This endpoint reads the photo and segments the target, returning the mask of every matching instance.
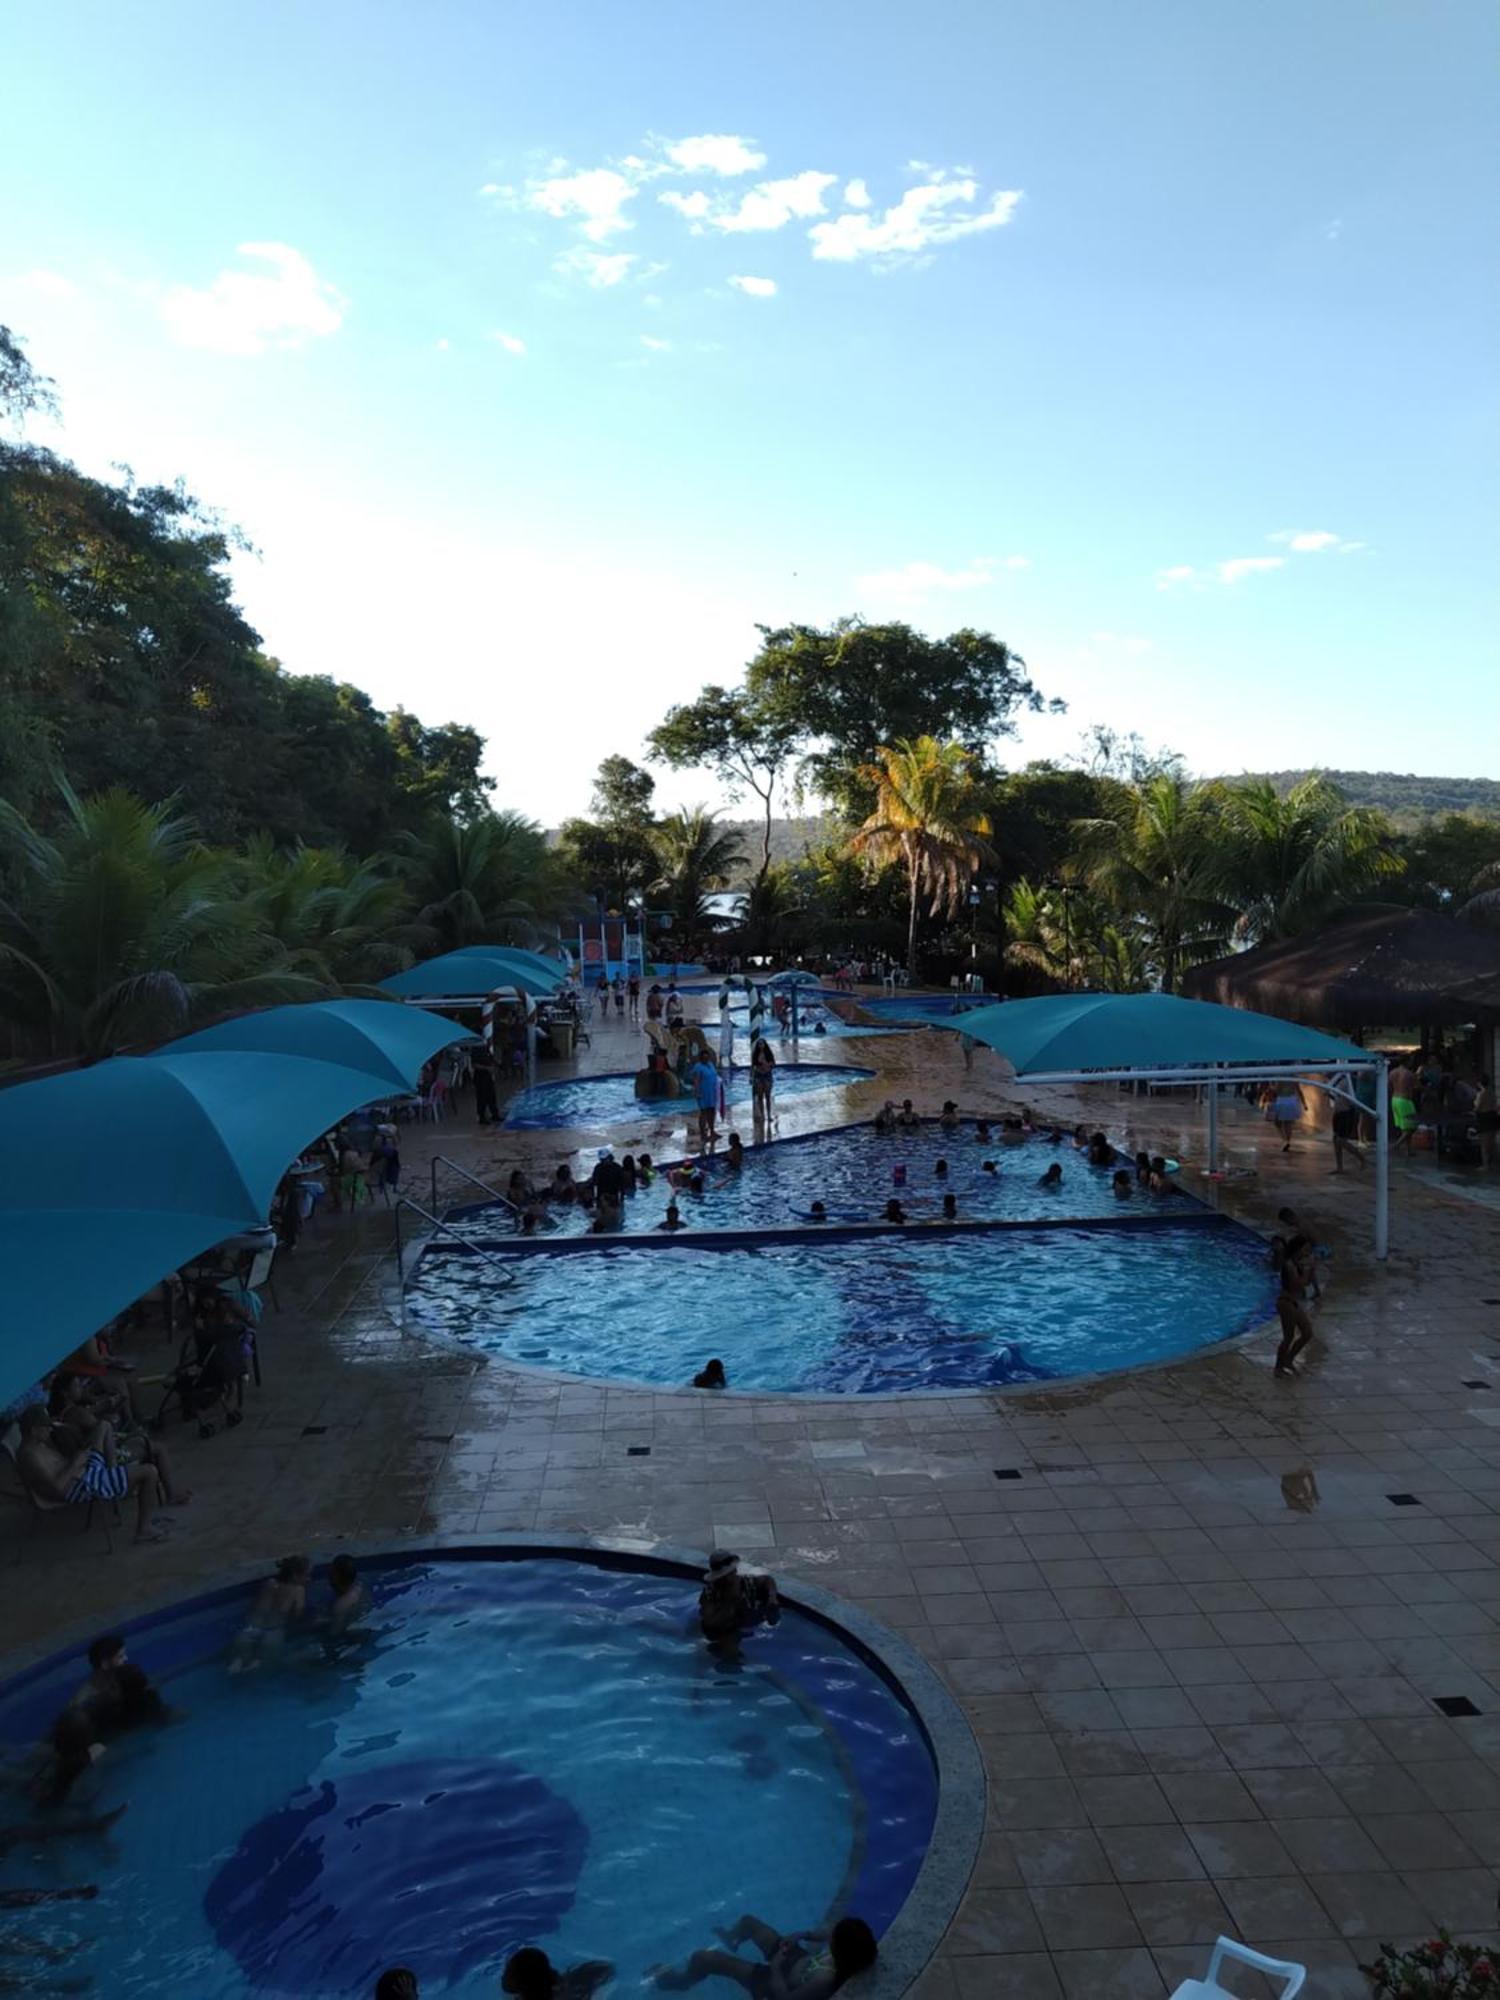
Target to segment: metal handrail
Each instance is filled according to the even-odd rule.
[[[440,1164],[445,1166],[518,1216],[522,1213],[521,1208],[508,1197],[445,1155],[433,1156],[430,1167],[431,1206],[435,1212],[438,1206],[437,1185],[437,1169]]]
[[[405,1195],[398,1195],[393,1211],[395,1224],[395,1245],[399,1280],[404,1287],[405,1279],[404,1246],[401,1228],[401,1211],[408,1208],[417,1215],[434,1231],[450,1235],[472,1253],[482,1257],[502,1271],[507,1283],[513,1284],[517,1281],[513,1272],[504,1271],[504,1260],[444,1219],[435,1215]]]

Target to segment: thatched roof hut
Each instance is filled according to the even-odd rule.
[[[1395,1025],[1425,1028],[1500,1023],[1500,931],[1426,910],[1370,906],[1294,939],[1258,947],[1195,968],[1183,978],[1185,996],[1287,1016],[1307,1024],[1345,1031]]]

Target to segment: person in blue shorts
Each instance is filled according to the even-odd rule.
[[[700,1145],[705,1150],[715,1143],[720,1091],[719,1073],[711,1059],[706,1054],[689,1070],[687,1080],[694,1090],[697,1104]]]

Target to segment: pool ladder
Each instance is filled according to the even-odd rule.
[[[408,1196],[399,1195],[394,1205],[395,1250],[399,1280],[403,1288],[406,1282],[404,1241],[401,1220],[403,1210],[409,1210],[421,1220],[432,1233],[450,1236],[473,1254],[483,1257],[509,1285],[516,1282],[514,1274],[505,1267],[505,1260],[437,1213],[437,1168],[441,1164],[475,1186],[513,1214],[519,1216],[520,1211],[512,1201],[447,1156],[437,1155],[431,1162],[431,1208],[425,1207]]]

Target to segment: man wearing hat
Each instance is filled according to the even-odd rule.
[[[742,1632],[762,1623],[774,1624],[779,1620],[780,1608],[774,1580],[767,1572],[743,1563],[737,1553],[718,1549],[710,1559],[699,1598],[699,1622],[704,1636],[712,1646],[737,1647]]]

